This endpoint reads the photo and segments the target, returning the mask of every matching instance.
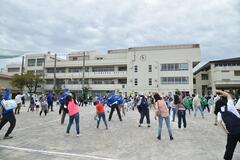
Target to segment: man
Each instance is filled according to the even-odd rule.
[[[7,110],[6,110],[2,104],[3,96],[3,95],[0,91],[0,107],[2,110],[2,118],[0,124],[0,131],[4,125],[8,122],[10,123],[10,127],[8,129],[4,137],[4,139],[10,139],[14,137],[10,136],[10,135],[14,128],[16,123],[16,119],[13,112],[13,109]],[[5,96],[6,98],[6,95]]]
[[[220,100],[217,101],[220,103],[221,103],[220,111],[218,114],[218,123],[224,130],[227,134],[227,139],[226,150],[224,155],[224,159],[227,160],[231,160],[236,146],[239,141],[240,143],[240,115],[235,106],[234,107],[234,102],[231,96],[226,92],[220,90],[216,90],[216,93],[219,93],[223,95]]]
[[[24,97],[24,95],[21,95],[20,92],[18,92],[15,98],[15,103],[16,101],[17,106],[15,110],[15,114],[20,114],[20,111],[22,103],[22,97]]]
[[[49,92],[47,96],[47,101],[49,110],[51,107],[51,111],[53,111],[53,96],[51,92]]]
[[[118,116],[120,121],[122,121],[122,119],[119,107],[118,106],[118,102],[117,98],[119,97],[117,97],[113,94],[112,93],[108,95],[107,99],[106,103],[107,101],[107,104],[111,109],[109,116],[108,122],[109,121],[111,121],[112,115],[116,108]]]

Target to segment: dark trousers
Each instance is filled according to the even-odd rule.
[[[240,141],[240,134],[234,135],[228,134],[227,139],[226,150],[224,155],[224,159],[227,160],[232,160],[232,157],[238,141],[239,143]]]
[[[19,114],[20,113],[21,103],[17,104],[17,106],[15,110],[15,114]]]
[[[48,109],[52,108],[51,109],[52,112],[53,110],[53,102],[48,102]]]
[[[7,131],[5,135],[5,137],[9,136],[13,130],[15,126],[16,122],[16,119],[13,112],[9,112],[11,113],[6,113],[8,114],[3,115],[2,119],[0,123],[0,131],[4,125],[8,122],[10,123],[10,126]]]
[[[114,104],[111,108],[111,110],[109,116],[109,122],[111,120],[112,116],[113,113],[116,108],[117,112],[120,122],[121,121],[122,121],[120,110],[117,104]]]
[[[44,110],[44,113],[46,117],[48,111],[46,110]],[[40,112],[40,117],[43,111],[42,109]]]
[[[186,111],[184,110],[178,110],[177,114],[178,116],[178,128],[181,128],[181,122],[183,119],[183,125],[185,129],[187,125],[186,122]]]
[[[59,114],[61,114],[62,111],[61,124],[64,124],[66,113],[64,106],[64,104],[60,104]]]
[[[208,105],[204,105],[203,108],[203,112],[207,107],[208,112],[210,112],[210,109]]]
[[[144,117],[146,117],[147,123],[148,124],[150,124],[150,118],[149,113],[149,109],[145,109],[141,111],[140,114],[140,118],[139,123],[142,124],[144,119]]]
[[[102,118],[104,122],[106,128],[108,128],[107,122],[106,121],[105,114],[103,111],[102,113],[98,113],[98,118],[99,118],[97,122],[97,128],[99,128],[99,126],[101,119]]]

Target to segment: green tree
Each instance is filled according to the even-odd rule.
[[[25,85],[25,77],[22,75],[15,74],[12,79],[11,78],[10,85],[13,87],[15,87],[22,91]]]

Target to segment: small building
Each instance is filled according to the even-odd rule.
[[[235,57],[237,58],[224,59],[220,60],[210,61],[194,72],[194,91],[199,94],[201,95],[205,95],[210,94],[212,89],[219,89],[227,91],[233,93],[231,94],[239,95],[240,93],[240,57]]]
[[[6,88],[11,88],[11,87],[10,83],[9,83],[11,79],[13,76],[12,74],[6,73],[1,73],[0,71],[0,90],[2,90]]]

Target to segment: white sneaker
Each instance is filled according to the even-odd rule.
[[[75,136],[79,137],[82,135],[78,134]]]

